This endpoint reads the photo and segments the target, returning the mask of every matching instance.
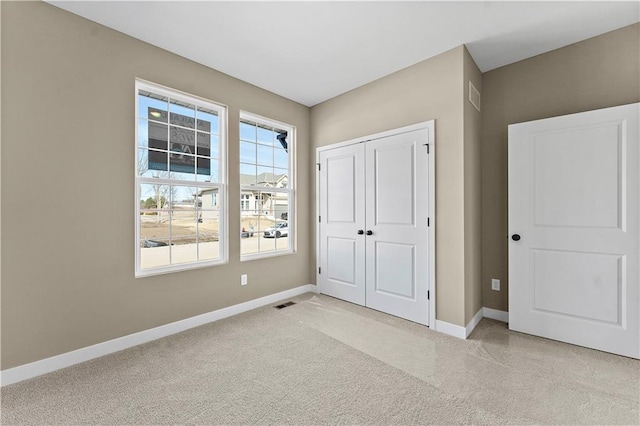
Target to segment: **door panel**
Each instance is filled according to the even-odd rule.
[[[428,140],[427,130],[419,130],[367,142],[366,147],[366,180],[367,230],[372,230],[372,235],[366,237],[366,281],[366,306],[423,324],[428,324],[429,310],[427,295],[428,285],[428,230],[427,226],[428,204],[428,157],[426,144]]]
[[[378,225],[382,224],[397,225],[406,225],[413,226],[415,209],[414,203],[415,189],[415,172],[414,168],[415,158],[414,146],[406,144],[400,146],[379,144],[377,148],[368,152],[375,156],[373,163],[376,169],[374,173],[375,179],[375,189],[373,193],[376,197],[374,210],[369,212],[373,213],[373,224]]]
[[[319,183],[320,215],[320,240],[319,244],[321,272],[318,276],[318,286],[321,293],[362,305],[365,305],[365,235],[359,235],[357,230],[364,230],[365,222],[364,147],[359,144],[321,152],[319,158],[320,164]]]
[[[639,281],[640,277],[639,246],[640,235],[639,202],[639,104],[634,104],[509,126],[509,234],[521,234],[520,241],[509,240],[509,308],[511,329],[637,358],[640,354]]]
[[[377,262],[375,272],[376,276],[373,282],[376,287],[374,291],[379,294],[385,294],[397,297],[402,297],[414,302],[416,295],[415,271],[416,267],[415,256],[415,245],[409,244],[401,244],[377,241],[375,244],[375,258]]]

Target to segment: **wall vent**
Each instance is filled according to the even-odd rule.
[[[480,111],[480,94],[476,88],[472,83],[473,82],[469,81],[469,100],[472,105],[479,111]]]

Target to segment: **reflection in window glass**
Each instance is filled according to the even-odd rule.
[[[293,189],[290,184],[290,178],[292,174],[291,161],[294,129],[290,126],[274,123],[262,118],[256,119],[248,114],[241,114],[240,133],[240,182],[241,188],[240,203],[241,225],[240,233],[241,239],[241,258],[246,260],[254,256],[276,255],[293,251]]]
[[[201,262],[223,261],[227,258],[221,245],[224,205],[225,183],[221,180],[220,167],[223,158],[221,126],[225,109],[220,106],[148,83],[136,82],[138,111],[137,128],[137,190],[140,198],[135,212],[138,220],[136,272],[137,276],[189,268]]]

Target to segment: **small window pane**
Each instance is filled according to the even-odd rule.
[[[140,209],[167,209],[170,198],[170,185],[150,184],[140,184]]]
[[[148,148],[149,144],[148,139],[148,120],[144,119],[138,119],[137,140],[137,146],[139,147]]]
[[[257,228],[251,229],[244,227],[245,231],[241,231],[241,255],[250,254],[254,254],[259,252],[260,234]]]
[[[288,221],[289,199],[289,192],[273,192],[271,198],[271,204],[270,208],[273,210],[275,219],[277,221]]]
[[[173,152],[191,155],[195,155],[196,151],[195,142],[195,131],[171,126],[170,133],[170,150]]]
[[[274,187],[279,188],[284,188],[288,187],[288,170],[286,169],[277,169],[277,168],[273,170],[274,176]]]
[[[198,260],[208,260],[217,259],[220,257],[219,250],[219,211],[201,211],[198,226]]]
[[[288,168],[288,153],[283,149],[276,148],[275,150],[274,148],[274,165],[275,167],[284,168]]]
[[[219,158],[221,157],[219,136],[215,135],[211,135],[211,143],[210,152],[209,156],[215,158]],[[201,155],[206,155],[204,154],[198,154]]]
[[[219,191],[219,188],[199,188],[198,193],[198,199],[197,203],[198,207],[202,210],[219,210],[221,203]]]
[[[207,133],[197,132],[197,139],[196,154],[202,156],[211,156],[211,135]],[[215,142],[217,143],[217,139]]]
[[[187,180],[195,180],[195,172],[196,158],[195,156],[176,153],[170,153],[170,171],[179,173],[187,175],[180,175],[183,180],[186,177]],[[172,176],[173,179],[178,179],[178,176]]]
[[[258,143],[273,146],[274,138],[274,134],[273,130],[260,127],[258,127],[257,130]]]
[[[168,150],[168,126],[164,124],[147,121],[147,130],[148,144],[149,148],[161,150]],[[140,127],[138,130],[141,131]]]
[[[171,207],[174,209],[196,209],[197,193],[198,189],[194,186],[171,186]]]
[[[257,165],[273,166],[274,162],[273,157],[273,147],[261,145],[257,145]]]
[[[251,164],[246,164],[240,163],[240,185],[250,185],[255,186],[257,182],[256,175],[256,171],[257,169],[255,165]]]
[[[194,209],[173,209],[171,216],[171,263],[175,264],[193,262],[197,260],[197,238],[196,223],[197,211]]]
[[[210,133],[219,134],[219,122],[217,114],[213,111],[208,110],[204,108],[199,107],[196,112],[197,116],[197,129],[201,131],[210,132]]]
[[[137,162],[137,174],[140,176],[146,176],[149,171],[148,160],[148,150],[144,149],[138,149]]]
[[[198,174],[196,176],[197,181],[204,182],[219,183],[220,181],[219,167],[220,161],[219,159],[210,159],[201,157],[197,157]],[[208,175],[206,172],[207,168],[209,171]]]
[[[247,141],[255,142],[256,140],[256,126],[242,122],[240,124],[240,139]]]
[[[273,167],[257,166],[257,175],[258,173],[257,179],[258,185],[263,186],[274,186],[275,183],[274,178]]]
[[[289,249],[289,245],[288,228],[285,235],[285,232],[282,232],[282,236],[278,238],[276,238],[276,250],[285,250]]]
[[[208,158],[204,157],[196,157],[196,163],[197,181],[206,181],[210,182],[215,181],[217,182],[217,179],[212,181],[212,169],[211,165],[213,161],[217,166],[217,159],[212,160]]]
[[[167,122],[167,98],[144,91],[140,89],[138,97],[138,117],[158,121]]]
[[[180,126],[182,127],[195,128],[195,106],[190,104],[175,100],[170,100],[170,124]]]
[[[240,141],[240,162],[247,163],[256,163],[256,144],[248,142],[244,142]]]
[[[168,211],[141,211],[140,220],[140,234],[139,238],[140,244],[140,263],[141,269],[148,269],[158,267],[166,266],[170,264],[170,230],[169,219],[170,215]]]

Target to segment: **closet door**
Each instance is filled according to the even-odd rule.
[[[427,130],[423,129],[370,141],[366,146],[366,306],[423,324],[428,325],[429,309],[427,290],[429,277],[428,228],[428,149],[426,145],[428,138]]]
[[[319,182],[320,224],[319,246],[320,254],[320,272],[318,276],[319,292],[361,305],[365,305],[365,233],[365,191],[364,144],[356,144],[321,152],[319,158],[320,163]]]

